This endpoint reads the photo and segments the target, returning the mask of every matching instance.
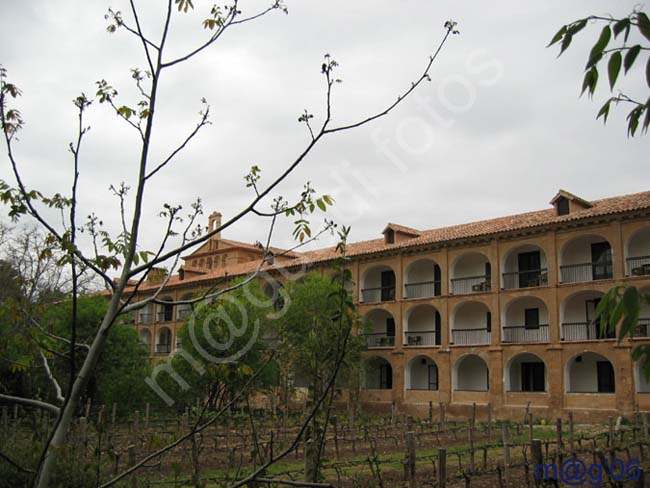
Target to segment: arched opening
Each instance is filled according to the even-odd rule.
[[[505,289],[516,289],[543,286],[548,286],[548,267],[546,257],[542,248],[538,246],[529,244],[516,247],[507,253],[503,261],[502,286]]]
[[[451,280],[451,293],[456,295],[485,292],[491,290],[491,265],[488,258],[483,253],[471,252],[463,254],[456,259],[452,267]]]
[[[640,310],[638,324],[635,332],[635,336],[640,337],[650,337],[650,304],[644,301],[642,301],[640,306]],[[642,294],[649,295],[650,293],[650,287],[640,288],[639,292]]]
[[[150,354],[151,348],[151,332],[147,329],[141,329],[139,332],[139,337],[142,342],[145,346],[146,348],[148,353]]]
[[[568,393],[615,393],[615,374],[614,369],[610,361],[602,355],[591,352],[584,352],[572,358],[566,365],[566,388]]]
[[[522,353],[515,356],[510,360],[506,370],[506,385],[509,392],[542,392],[546,391],[546,368],[542,359],[535,355],[530,353]]]
[[[565,283],[582,282],[596,280],[611,279],[613,275],[613,271],[611,245],[606,239],[601,236],[595,235],[584,235],[572,239],[563,246],[560,258],[560,282]]]
[[[507,343],[549,342],[549,319],[548,310],[544,302],[539,298],[531,296],[526,296],[513,299],[506,305],[503,319],[502,342]]]
[[[151,303],[147,303],[145,306],[137,311],[137,323],[141,324],[145,324],[145,325],[153,323],[154,315],[154,305]]]
[[[616,337],[615,331],[608,328],[604,331],[601,329],[600,320],[596,319],[595,311],[604,293],[598,291],[590,290],[576,293],[566,298],[562,304],[561,311],[562,324],[561,341],[581,341],[611,339]]]
[[[367,347],[371,348],[384,347],[394,347],[395,343],[395,321],[393,316],[388,311],[381,309],[373,309],[365,315],[365,319],[368,323],[369,331],[365,334],[367,342]]]
[[[404,326],[404,345],[415,346],[437,346],[441,344],[441,318],[440,314],[436,308],[430,305],[419,305],[414,307],[409,311]]]
[[[452,315],[451,334],[451,342],[456,345],[472,345],[489,344],[491,340],[492,317],[489,309],[484,303],[471,301],[459,304],[454,311]]]
[[[430,358],[421,354],[409,361],[405,370],[405,390],[417,390],[438,391],[438,369],[436,363]]]
[[[362,278],[360,301],[364,303],[370,303],[390,301],[395,300],[395,296],[396,280],[394,271],[389,266],[379,265],[371,268],[365,272]]]
[[[489,370],[484,360],[477,355],[469,354],[458,359],[452,371],[452,382],[454,391],[488,391],[489,387]]]
[[[158,311],[157,322],[168,322],[174,320],[174,308],[171,297],[166,297],[160,299],[164,302],[170,302],[168,303],[160,303],[157,305]]]
[[[423,298],[441,295],[441,271],[440,266],[430,259],[419,259],[409,265],[406,271],[406,276],[404,288],[404,298]]]
[[[644,227],[633,234],[629,239],[626,246],[626,276],[641,276],[650,275],[650,227]]]
[[[177,320],[186,320],[190,315],[192,311],[192,304],[178,304],[176,308],[177,310]],[[190,300],[194,296],[190,293],[181,296],[181,301]]]
[[[365,389],[371,389],[388,390],[392,389],[393,376],[392,367],[388,361],[379,357],[373,357],[365,361],[365,368],[364,383],[363,385]]]
[[[166,355],[171,353],[172,335],[171,330],[167,327],[160,327],[156,334],[156,354]]]

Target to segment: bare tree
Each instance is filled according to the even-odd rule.
[[[207,232],[196,231],[196,219],[202,212],[200,201],[194,202],[188,215],[182,216],[181,206],[165,205],[160,214],[166,219],[165,231],[157,250],[143,251],[139,245],[146,188],[210,122],[211,107],[205,99],[197,122],[178,146],[169,150],[167,157],[158,160],[152,155],[151,144],[159,102],[159,86],[166,73],[198,55],[203,54],[227,32],[276,12],[288,12],[281,0],[274,0],[266,9],[246,13],[237,0],[231,0],[225,7],[213,6],[203,23],[207,39],[177,58],[168,54],[168,37],[174,23],[181,14],[194,8],[191,0],[168,0],[162,14],[160,34],[156,37],[145,32],[134,0],[129,0],[129,12],[109,10],[107,16],[109,32],[121,31],[133,36],[142,52],[146,68],[132,71],[132,76],[141,98],[132,105],[118,101],[117,90],[104,80],[97,82],[97,101],[107,106],[137,133],[140,142],[137,180],[132,193],[125,183],[111,189],[121,209],[121,230],[113,236],[105,230],[99,217],[92,215],[83,223],[78,216],[77,200],[83,143],[89,130],[83,118],[93,102],[83,93],[74,100],[78,121],[75,139],[69,146],[73,168],[69,191],[48,196],[30,187],[21,174],[21,162],[16,146],[16,136],[23,126],[22,114],[9,104],[21,94],[18,87],[8,81],[6,69],[0,67],[0,118],[7,151],[7,158],[15,178],[15,184],[0,182],[0,199],[9,206],[9,215],[14,219],[28,217],[38,223],[48,234],[48,239],[62,254],[60,262],[68,266],[73,315],[69,344],[70,379],[67,391],[56,390],[61,400],[59,406],[24,398],[1,395],[2,400],[40,407],[57,413],[57,419],[41,455],[34,484],[40,487],[49,486],[58,451],[63,447],[82,393],[104,347],[110,330],[119,315],[137,310],[151,303],[160,303],[159,294],[168,283],[169,275],[160,285],[157,291],[144,299],[136,299],[139,288],[153,268],[164,264],[174,269],[182,253],[204,243],[213,236],[250,215],[269,218],[269,229],[263,246],[264,256],[256,270],[238,287],[256,277],[271,258],[269,250],[274,227],[278,217],[287,215],[295,219],[295,235],[299,243],[307,242],[321,232],[332,229],[334,223],[326,221],[322,230],[311,232],[310,216],[333,203],[327,195],[318,196],[310,184],[292,201],[274,194],[283,182],[307,157],[314,147],[328,136],[362,126],[388,114],[425,81],[430,81],[429,71],[450,35],[457,33],[455,21],[445,22],[443,37],[434,53],[427,59],[423,70],[399,96],[380,111],[340,125],[332,125],[332,93],[339,79],[335,76],[337,62],[327,54],[320,67],[325,83],[325,109],[317,125],[315,115],[306,110],[299,118],[309,133],[308,143],[281,172],[263,185],[259,167],[253,166],[245,177],[252,196],[247,204],[221,225]],[[100,278],[108,293],[108,310],[82,361],[77,357],[76,318],[77,298],[80,292],[80,274],[87,270]],[[234,485],[240,486],[253,479],[271,464],[295,447],[303,433],[306,423],[290,449],[268,461],[257,473]],[[169,450],[211,423],[218,416],[218,412],[203,424],[198,423],[186,436],[163,448]],[[337,367],[308,419],[310,421],[318,407],[327,397],[336,379]],[[181,303],[191,304],[229,292],[232,288],[211,292]],[[144,464],[145,460],[102,486],[109,486]],[[51,209],[61,212],[61,222],[48,218]],[[89,236],[91,252],[84,252],[83,236]],[[119,270],[119,277],[113,281],[108,273],[111,268]],[[54,389],[59,383],[52,377]]]

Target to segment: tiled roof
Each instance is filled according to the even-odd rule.
[[[413,236],[419,236],[423,233],[418,230],[401,225],[393,223],[388,223],[383,232],[386,232],[386,230],[390,229],[396,232],[405,234]]]
[[[352,243],[347,245],[347,257],[357,257],[387,251],[434,244],[443,244],[461,240],[557,224],[572,222],[596,217],[635,211],[650,209],[650,191],[598,200],[588,202],[593,206],[565,215],[557,216],[555,209],[542,210],[424,231],[420,231],[420,236],[407,240],[391,244],[386,244],[383,238]],[[167,286],[195,283],[250,273],[256,269],[259,263],[254,261],[229,266],[221,269],[217,269],[200,276],[190,277],[180,281],[177,276],[172,277]],[[264,266],[265,270],[305,264],[316,264],[334,259],[338,256],[334,247],[329,247],[318,250],[296,253],[297,258],[288,263]],[[142,290],[157,287],[152,284],[143,286]]]

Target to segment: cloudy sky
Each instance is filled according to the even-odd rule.
[[[169,168],[160,173],[147,190],[143,248],[155,248],[163,224],[157,215],[164,202],[187,205],[200,196],[207,212],[218,209],[228,218],[251,198],[242,178],[252,164],[262,167],[263,183],[282,171],[309,142],[309,134],[296,118],[306,108],[320,121],[324,112],[324,83],[319,69],[326,52],[339,62],[338,75],[344,82],[334,92],[333,123],[349,123],[382,109],[418,77],[444,33],[445,20],[456,19],[461,34],[450,39],[432,69],[432,79],[385,119],[346,133],[335,134],[322,141],[277,193],[294,198],[306,181],[337,200],[332,215],[341,224],[352,225],[352,240],[376,238],[388,221],[424,229],[545,208],[559,187],[591,199],[647,190],[650,185],[648,162],[649,136],[627,139],[623,109],[615,110],[607,126],[595,120],[596,111],[609,94],[604,82],[593,101],[578,97],[587,52],[598,34],[599,26],[587,28],[559,60],[556,48],[544,48],[560,25],[592,13],[626,15],[636,1],[518,1],[326,0],[288,0],[289,15],[277,13],[227,32],[219,42],[190,61],[166,72],[162,81],[153,143],[153,159],[164,157],[195,125],[202,96],[212,104],[212,121]],[[119,103],[134,104],[137,98],[129,76],[130,68],[146,66],[138,40],[124,32],[108,35],[104,15],[108,7],[128,12],[128,4],[121,1],[3,1],[0,40],[0,62],[24,93],[18,104],[27,123],[15,150],[29,186],[48,192],[67,192],[71,179],[71,159],[66,150],[75,133],[75,114],[71,101],[79,92],[94,94],[94,81],[104,78],[120,91]],[[95,211],[113,231],[118,229],[117,203],[107,188],[122,181],[134,186],[139,148],[137,134],[97,102],[89,111],[87,123],[92,126],[82,151],[81,182],[81,215]],[[169,58],[188,50],[206,36],[200,24],[213,4],[194,0],[198,12],[174,16],[169,44]],[[265,238],[263,221],[247,219],[225,233],[225,237],[251,241]],[[140,2],[144,27],[153,39],[160,33],[160,2]],[[631,93],[645,93],[642,66],[638,66],[625,85]],[[277,231],[275,245],[291,245],[291,233],[287,222]],[[244,14],[265,7],[269,1],[241,0]],[[0,177],[13,182],[4,152],[0,160]]]

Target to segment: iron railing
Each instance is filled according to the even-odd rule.
[[[504,326],[503,329],[502,342],[507,343],[520,343],[543,342],[549,342],[549,324],[541,324],[535,328],[523,326]]]
[[[362,289],[362,303],[371,303],[395,300],[395,286],[387,286],[383,287],[378,287]]]
[[[164,343],[162,344],[156,344],[155,350],[156,354],[160,355],[169,354],[171,353],[171,344],[169,343]]]
[[[605,333],[601,332],[599,323],[593,321],[589,322],[584,322],[562,323],[562,336],[561,340],[565,342],[595,340],[608,339],[615,338],[615,334],[609,330]]]
[[[152,313],[141,313],[143,312],[139,313],[139,314],[137,322],[141,324],[150,324],[153,322],[153,318],[154,314]]]
[[[158,322],[166,322],[173,321],[173,309],[167,309],[169,310],[159,311],[157,314],[157,318]]]
[[[611,279],[613,275],[613,269],[612,262],[609,261],[604,263],[594,263],[592,262],[560,266],[561,282],[564,283],[570,283],[581,282],[605,279]]]
[[[436,391],[438,390],[438,386],[439,385],[435,384],[434,385],[430,385],[427,387],[416,387],[410,386],[412,387],[407,388],[407,391]]]
[[[635,337],[650,337],[650,318],[639,318],[635,332]]]
[[[626,259],[628,272],[629,276],[641,276],[650,275],[650,256],[641,256],[637,257],[631,257]]]
[[[394,347],[395,343],[395,336],[390,336],[385,333],[367,333],[369,334],[364,334],[366,338],[367,347],[371,348]]]
[[[440,345],[439,337],[436,337],[437,335],[435,330],[429,330],[425,331],[412,331],[404,332],[404,346],[434,346]]]
[[[436,296],[440,296],[441,292],[441,283],[438,279],[438,281],[429,281],[409,283],[404,285],[405,289],[405,298],[423,298]]]
[[[531,287],[546,286],[548,285],[548,271],[545,267],[541,269],[502,273],[503,279],[504,289],[518,289]]]
[[[482,275],[480,276],[476,276],[451,279],[451,294],[457,295],[486,292],[491,290],[490,275]]]
[[[472,345],[491,344],[491,331],[486,328],[475,328],[473,329],[452,329],[452,343],[456,345]]]

